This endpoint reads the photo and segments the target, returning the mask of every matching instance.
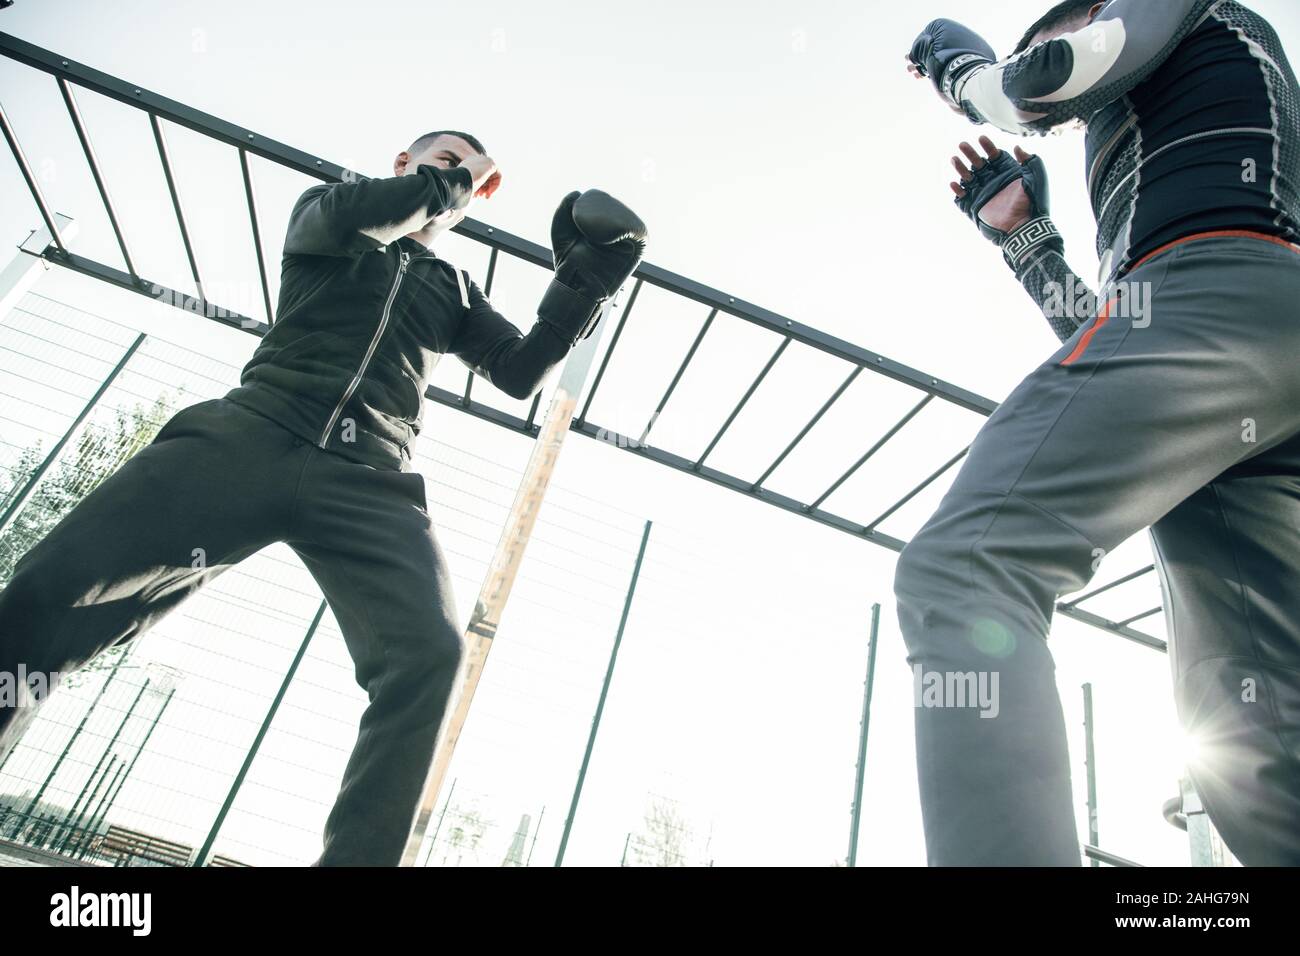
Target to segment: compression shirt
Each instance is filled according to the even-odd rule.
[[[1078,31],[1037,45],[1002,62],[974,70],[958,80],[954,93],[972,118],[1015,133],[1042,133],[1076,120],[1087,124],[1087,171],[1090,199],[1097,219],[1101,285],[1106,286],[1152,252],[1180,238],[1219,230],[1246,230],[1296,241],[1300,234],[1300,91],[1276,32],[1262,17],[1234,0],[1111,0],[1090,25]],[[1048,252],[1020,277],[1040,304],[1044,281],[1072,285],[1078,281],[1058,253]]]

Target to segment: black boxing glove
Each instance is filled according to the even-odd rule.
[[[939,92],[948,102],[965,111],[965,107],[957,97],[955,89],[957,82],[977,68],[998,62],[993,48],[974,31],[952,20],[938,19],[930,23],[918,36],[908,57],[922,74],[930,78]]]
[[[551,229],[555,274],[538,308],[539,319],[549,325],[564,340],[574,344],[590,335],[595,329],[601,306],[614,295],[636,268],[644,253],[648,231],[642,220],[626,206],[601,190],[589,190],[585,192],[575,191],[566,196],[555,213]]]
[[[1050,194],[1046,168],[1040,156],[1032,156],[1022,164],[1009,153],[1001,152],[995,159],[987,159],[980,168],[972,170],[972,180],[962,183],[966,195],[954,199],[958,208],[979,227],[982,234],[1001,248],[1008,264],[1019,276],[1023,266],[1044,249],[1051,248],[1064,255],[1063,239],[1050,217]],[[1031,206],[1030,219],[1009,233],[995,228],[980,218],[980,212],[997,194],[1017,180],[1021,182]]]

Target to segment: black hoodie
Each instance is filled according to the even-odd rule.
[[[453,353],[475,372],[514,398],[528,398],[569,351],[579,332],[540,318],[526,335],[495,310],[469,276],[409,237],[435,216],[466,207],[474,191],[469,170],[421,165],[414,175],[313,186],[302,194],[291,213],[284,249],[277,319],[242,372],[241,383],[227,398],[260,413],[321,448],[378,468],[409,470],[412,444],[420,429],[426,385],[441,354]]]

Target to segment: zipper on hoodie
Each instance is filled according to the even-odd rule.
[[[392,307],[411,258],[409,251],[401,250],[401,262],[383,309],[378,325],[360,366],[340,399],[321,434],[318,446],[323,449],[327,447],[329,436],[336,424],[344,408],[357,389],[377,349],[388,323]]]

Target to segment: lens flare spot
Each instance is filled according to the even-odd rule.
[[[1015,651],[1016,641],[1011,631],[999,622],[991,619],[978,619],[971,628],[970,639],[975,648],[987,655],[999,658],[1009,657]]]

